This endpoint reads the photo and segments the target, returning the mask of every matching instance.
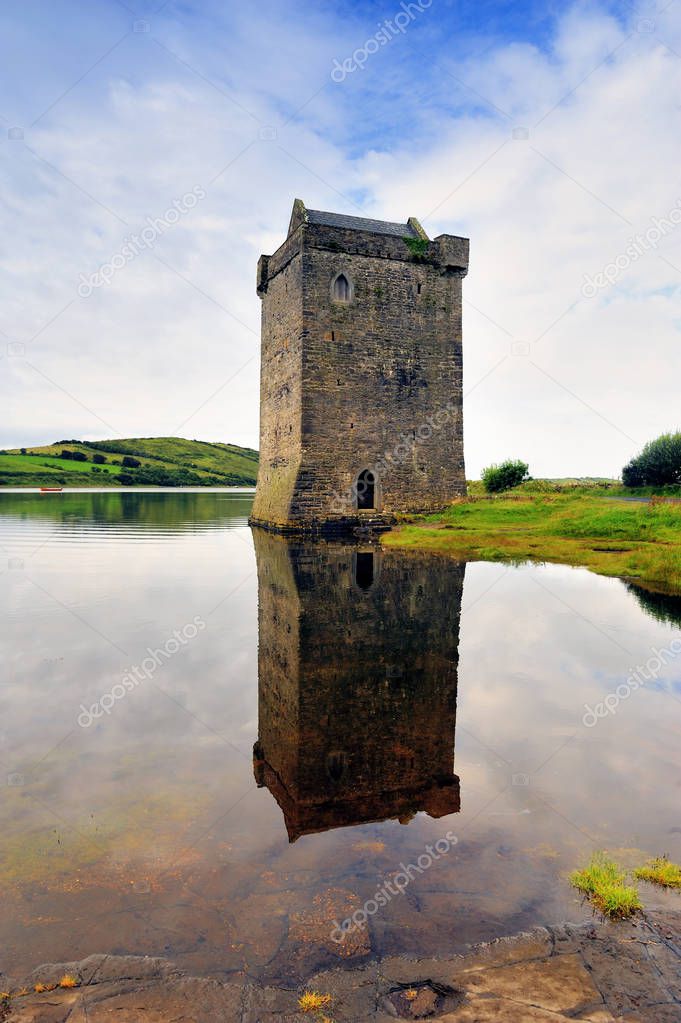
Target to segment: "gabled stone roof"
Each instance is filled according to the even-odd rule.
[[[317,210],[307,209],[307,223],[354,230],[358,230],[401,237],[412,237],[419,238],[418,234],[410,224],[383,221]]]
[[[427,239],[427,235],[416,219],[412,217],[405,223],[390,222],[306,208],[301,199],[295,199],[288,231],[289,236],[302,224],[320,225],[345,230],[354,230],[402,238]]]

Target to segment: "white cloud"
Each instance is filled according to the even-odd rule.
[[[127,39],[35,127],[24,140],[50,167],[17,142],[4,141],[3,235],[14,240],[0,262],[6,300],[0,341],[25,341],[27,362],[5,356],[0,361],[4,445],[108,432],[98,416],[123,435],[173,433],[257,445],[259,304],[254,287],[256,257],[282,241],[294,195],[314,206],[354,212],[360,196],[367,214],[397,219],[420,215],[430,233],[462,233],[471,236],[471,271],[465,283],[466,446],[469,474],[506,455],[524,457],[535,475],[616,473],[637,446],[656,433],[676,425],[679,273],[660,256],[681,269],[681,230],[631,266],[613,287],[586,301],[580,291],[584,275],[597,273],[681,196],[676,173],[680,160],[681,17],[672,4],[649,33],[637,14],[625,25],[597,8],[574,7],[564,14],[548,49],[533,43],[498,43],[474,61],[458,59],[456,39],[410,90],[419,30],[398,39],[340,86],[327,80],[333,57],[344,58],[366,30],[354,20],[339,26],[321,13],[294,24],[280,18],[275,28],[238,11],[182,23],[176,18]],[[124,238],[195,185],[206,188],[207,198],[98,292],[85,300],[77,297],[78,280],[119,251]],[[513,341],[532,343],[529,358],[511,354]],[[400,103],[414,123],[395,133]],[[434,9],[423,21],[431,43],[438,14]],[[276,125],[277,139],[260,139],[261,125]],[[511,139],[518,126],[529,129],[528,140]],[[120,26],[106,26],[114,40]]]
[[[467,389],[503,358],[501,365],[472,393],[466,409],[467,463],[473,475],[487,462],[512,454],[528,459],[536,475],[614,473],[649,435],[676,425],[676,368],[678,364],[678,292],[681,275],[660,256],[681,267],[681,231],[669,235],[658,248],[632,265],[615,287],[587,301],[580,294],[584,273],[596,273],[625,248],[630,237],[650,226],[651,216],[664,216],[680,196],[677,174],[680,140],[676,107],[681,75],[681,60],[654,37],[635,33],[534,130],[533,125],[571,88],[630,32],[599,15],[567,14],[554,54],[518,59],[517,47],[489,54],[471,83],[493,101],[522,111],[523,120],[496,118],[484,124],[465,121],[431,152],[414,157],[405,152],[366,160],[376,188],[382,179],[385,208],[412,208],[420,189],[435,212],[427,225],[430,232],[457,231],[471,236],[471,269],[464,286],[465,305],[464,354]],[[556,325],[532,346],[529,360],[511,356],[512,338],[533,343],[556,321]],[[671,19],[657,32],[674,46],[679,24]],[[519,123],[529,129],[528,141],[512,141],[510,130]]]

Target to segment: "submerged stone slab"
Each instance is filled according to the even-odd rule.
[[[244,986],[237,984],[225,984],[212,979],[183,977],[175,975],[167,979],[157,978],[151,981],[133,981],[129,979],[100,984],[96,983],[67,991],[61,989],[43,994],[32,994],[15,999],[8,1020],[12,1023],[67,1023],[119,1023],[165,1023],[169,1020],[181,1020],[185,1023],[205,1023],[209,1020],[218,1020],[222,1023],[241,1023],[243,1012]]]
[[[139,981],[166,978],[179,972],[175,966],[161,957],[119,956],[111,956],[103,954],[94,954],[81,961],[56,964],[44,964],[32,972],[24,981],[25,987],[32,988],[38,983],[48,984],[58,984],[61,978],[66,975],[72,976],[82,985],[101,984],[113,981],[132,980]]]
[[[509,938],[501,938],[478,946],[466,954],[450,957],[420,958],[416,959],[404,956],[396,956],[381,960],[380,973],[384,979],[398,981],[432,979],[444,984],[455,984],[461,981],[462,975],[496,966],[500,966],[549,956],[553,950],[552,936],[546,928],[541,927]]]

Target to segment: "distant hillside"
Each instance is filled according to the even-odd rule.
[[[136,438],[101,441],[64,440],[47,445],[0,451],[0,486],[209,486],[255,486],[259,453],[255,450],[218,442],[214,443],[170,437],[155,438]]]

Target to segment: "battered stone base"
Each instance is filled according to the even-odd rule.
[[[465,955],[423,960],[395,956],[354,969],[333,968],[310,977],[304,988],[332,996],[322,1014],[336,1023],[391,1023],[395,1018],[440,1020],[444,1023],[555,1023],[562,1020],[580,1020],[595,1023],[681,1023],[681,911],[650,912],[627,923],[542,928],[475,947]],[[308,1023],[315,1016],[298,1011],[299,990],[257,985],[238,974],[226,982],[186,976],[163,959],[94,955],[81,962],[41,966],[23,981],[30,994],[12,997],[4,1023],[121,1023]],[[80,988],[34,994],[35,983],[56,983],[66,972],[79,980]],[[20,988],[1,977],[3,988]]]
[[[312,519],[297,523],[280,523],[264,521],[251,517],[248,521],[250,526],[264,529],[285,536],[303,536],[313,538],[349,538],[388,531],[397,521],[394,516],[363,516],[355,516],[332,519]]]

